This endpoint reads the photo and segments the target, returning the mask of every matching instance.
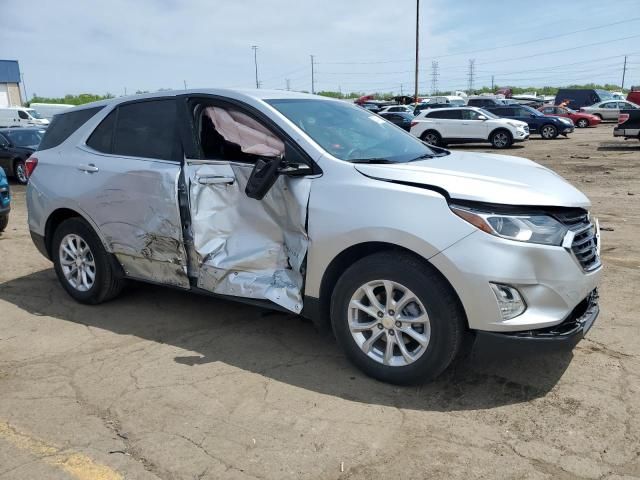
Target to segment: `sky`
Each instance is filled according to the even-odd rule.
[[[18,59],[29,98],[34,94],[51,97],[83,93],[123,95],[142,91],[206,87],[255,87],[254,52],[251,47],[256,44],[260,87],[312,91],[310,55],[314,55],[315,90],[412,93],[414,87],[415,27],[416,0],[39,0],[0,0],[0,59]],[[437,90],[442,91],[466,90],[469,86],[469,62],[475,59],[473,88],[494,84],[502,86],[559,86],[575,83],[621,83],[624,55],[628,55],[625,85],[640,85],[640,12],[637,0],[606,2],[599,0],[542,0],[532,3],[509,0],[422,0],[420,7],[420,93],[430,93],[433,87],[433,61],[438,61]]]

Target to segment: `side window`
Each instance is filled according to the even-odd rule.
[[[546,107],[543,109],[543,113],[547,114],[562,113],[559,111],[553,107]]]
[[[200,145],[204,158],[249,163],[254,163],[261,157],[275,157],[284,154],[284,142],[270,129],[254,117],[235,108],[227,108],[215,105],[216,106],[206,106],[200,110],[196,123],[200,125]],[[397,115],[389,114],[385,117],[389,120]]]
[[[513,116],[513,113],[512,109],[506,108],[497,108],[493,110],[495,114],[501,117],[506,117]]]
[[[116,121],[117,109],[109,114],[96,128],[87,140],[86,144],[93,149],[99,152],[106,153],[112,153],[113,141],[113,135]]]
[[[462,111],[457,109],[449,109],[447,110],[443,110],[441,113],[442,116],[439,118],[457,120],[461,120],[462,118]]]
[[[613,109],[617,108],[617,103],[615,102],[607,102],[600,107],[602,108]]]
[[[39,146],[38,150],[45,150],[56,147],[62,143],[99,111],[104,107],[94,107],[66,113],[61,113],[54,116]]]
[[[125,104],[118,107],[116,124],[114,133],[112,153],[116,155],[168,160],[174,159],[174,147],[176,143],[176,103],[174,99],[163,99]]]
[[[8,146],[9,144],[8,140],[2,135],[0,133],[0,146]]]
[[[18,110],[18,115],[20,119],[29,119],[29,117],[26,112],[22,111],[23,110]]]
[[[477,120],[479,113],[473,110],[461,110],[462,119],[465,120]]]

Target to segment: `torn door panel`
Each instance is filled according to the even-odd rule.
[[[300,272],[308,247],[308,239],[305,227],[311,180],[303,178],[292,178],[281,176],[263,199],[258,201],[247,197],[244,191],[254,165],[249,164],[208,161],[190,163],[187,167],[190,184],[190,203],[194,248],[202,261],[197,274],[198,287],[220,294],[270,300],[296,313],[302,311],[302,295],[303,277]],[[201,179],[217,176],[234,177],[232,184],[208,184]]]

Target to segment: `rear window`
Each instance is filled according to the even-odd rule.
[[[62,143],[98,112],[104,107],[100,106],[66,113],[56,114],[47,129],[43,139],[39,146],[39,150],[45,150],[59,146]]]

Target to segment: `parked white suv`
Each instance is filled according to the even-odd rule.
[[[443,146],[454,143],[480,143],[489,142],[496,148],[508,148],[515,142],[521,142],[529,139],[529,127],[525,122],[497,117],[493,114],[480,108],[469,107],[461,108],[446,108],[427,110],[420,113],[412,123],[410,133],[428,143],[432,145]]]
[[[96,305],[116,296],[128,278],[255,304],[306,316],[321,326],[329,324],[347,356],[368,374],[385,381],[401,383],[428,380],[441,373],[459,352],[465,335],[539,350],[541,344],[573,348],[598,316],[597,288],[601,274],[597,225],[589,215],[590,200],[557,174],[529,160],[501,155],[454,152],[429,146],[379,116],[347,102],[291,92],[259,90],[218,90],[166,92],[99,102],[56,114],[37,152],[27,160],[29,226],[35,246],[53,262],[60,284],[77,301]]]
[[[391,106],[386,106],[377,112],[378,114],[385,113],[409,113],[413,114],[414,110],[414,109],[406,105],[389,105]]]

